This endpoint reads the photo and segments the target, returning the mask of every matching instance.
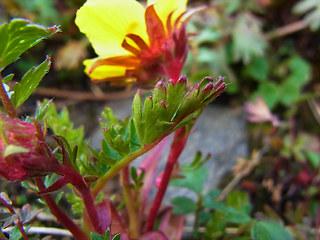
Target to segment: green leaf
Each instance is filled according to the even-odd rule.
[[[320,5],[318,0],[301,0],[303,1],[298,1],[298,3],[294,6],[293,11],[294,13],[301,14],[306,14],[303,20],[304,20],[304,22],[308,23],[313,31],[318,30],[320,26]]]
[[[62,198],[64,194],[64,192],[59,192],[61,193],[58,193],[55,199],[55,200],[58,204],[59,202]]]
[[[219,7],[219,5],[223,5],[221,6],[227,8],[225,9],[226,13],[231,15],[232,14],[236,12],[242,5],[242,4],[241,0],[218,0],[214,3],[217,4]]]
[[[94,240],[105,240],[104,236],[100,234],[92,232],[90,235],[91,235],[91,239]]]
[[[36,22],[42,24],[48,25],[64,23],[65,24],[64,14],[59,12],[57,5],[55,5],[55,0],[45,0],[47,1],[39,0],[27,0],[29,1],[21,0],[14,0],[14,3],[19,5],[19,9],[22,9],[32,15]],[[70,3],[69,2],[66,6],[71,7]]]
[[[309,63],[305,60],[299,56],[294,56],[290,58],[288,62],[288,65],[291,71],[291,73],[288,78],[288,81],[290,81],[298,85],[301,85],[306,83],[310,80],[311,72],[311,68]]]
[[[255,221],[251,230],[251,236],[253,239],[262,240],[289,240],[293,239],[293,238],[290,233],[286,230],[282,224],[275,222],[260,221]]]
[[[259,57],[255,57],[249,65],[248,64],[245,70],[245,73],[249,75],[256,80],[260,81],[262,80],[266,80],[268,76],[269,66],[267,60],[264,58]]]
[[[4,83],[7,83],[13,79],[14,75],[15,74],[10,74],[8,75],[2,79],[3,84]]]
[[[69,147],[69,154],[73,165],[77,167],[82,175],[95,175],[90,172],[85,171],[93,168],[87,167],[91,164],[89,160],[90,152],[86,144],[84,137],[84,130],[83,126],[77,127],[79,128],[74,128],[74,124],[69,118],[69,113],[67,109],[63,107],[62,112],[58,113],[53,103],[45,107],[47,108],[45,115],[48,126],[53,132],[55,136],[56,135],[64,137],[68,143]],[[77,151],[77,158],[75,159],[75,154]]]
[[[187,214],[195,211],[197,207],[196,203],[191,199],[186,197],[175,197],[177,198],[173,198],[171,201],[172,204],[175,205],[174,210],[173,208],[173,213],[176,214]]]
[[[117,116],[113,114],[112,110],[108,107],[105,107],[104,111],[101,114],[102,117],[106,120],[107,120],[110,125],[116,123],[117,121]]]
[[[287,80],[281,85],[280,90],[279,97],[279,101],[283,104],[287,106],[289,106],[294,102],[298,100],[299,100],[300,94],[300,86],[293,82]]]
[[[241,13],[243,14],[238,14],[233,32],[232,33],[233,48],[234,58],[237,61],[241,59],[246,63],[249,63],[253,57],[258,56],[262,56],[264,53],[267,46],[266,42],[261,32],[261,22],[256,18],[252,15],[247,13]]]
[[[186,188],[198,194],[201,194],[202,190],[203,190],[205,181],[209,172],[209,169],[204,166],[201,166],[196,169],[192,169],[191,171],[185,171],[181,173],[184,177],[185,178],[177,179],[173,179],[170,181],[170,185],[173,186]]]
[[[22,19],[13,19],[13,20],[0,26],[0,71],[11,63],[15,61],[28,49],[39,43],[39,41],[59,31],[59,27],[55,26],[49,28],[45,28],[38,25],[34,25],[29,23],[29,21]]]
[[[202,30],[199,35],[196,39],[196,41],[198,45],[205,43],[215,43],[220,40],[223,36],[223,35],[218,29],[206,28]]]
[[[47,175],[45,178],[45,179],[44,183],[46,187],[48,187],[52,185],[58,178],[58,175],[54,173],[50,175]]]
[[[220,211],[223,213],[223,218],[228,222],[238,224],[243,224],[243,225],[247,224],[251,221],[251,217],[245,212],[234,208],[229,206],[225,207],[222,207],[217,210]],[[259,237],[258,239],[260,239]]]
[[[113,240],[120,240],[120,234],[116,234],[112,239]]]
[[[259,88],[257,90],[254,95],[254,99],[255,98],[259,96],[262,97],[268,106],[268,107],[272,109],[278,102],[280,96],[279,92],[279,88],[275,83],[269,82],[261,82],[263,83],[259,84]]]
[[[34,67],[27,72],[22,78],[20,82],[21,83],[16,83],[13,88],[12,103],[17,107],[19,106],[26,101],[35,89],[39,84],[41,80],[48,71],[50,67],[51,63],[49,56],[48,58],[47,56],[46,60],[36,67]]]
[[[315,169],[320,165],[320,154],[317,153],[312,151],[306,151],[306,154],[307,158],[311,164]]]
[[[22,186],[30,190],[35,192],[39,191],[38,188],[31,185],[30,184],[28,181],[22,181],[21,184]]]
[[[110,240],[110,236],[111,234],[109,229],[107,229],[105,233],[104,239],[105,238],[106,240]]]
[[[208,192],[208,193],[204,195],[203,200],[203,206],[210,209],[218,209],[223,206],[225,206],[225,204],[224,203],[215,201],[216,198],[220,195],[221,191],[218,189],[214,189]]]
[[[26,153],[30,151],[29,150],[23,147],[14,145],[7,145],[3,153],[3,157],[6,157],[12,154],[22,153]]]
[[[250,214],[251,210],[251,207],[249,199],[247,193],[233,190],[233,191],[230,192],[227,197],[226,202],[227,205],[234,208],[235,209],[240,210],[248,214]]]
[[[18,240],[22,238],[22,235],[17,225],[15,225],[13,229],[12,229],[10,233],[10,237],[9,240]]]
[[[40,102],[37,103],[37,106],[35,114],[35,119],[39,121],[43,120],[43,118],[45,115],[48,109],[50,104],[52,103],[52,99],[50,100],[46,100],[43,102],[42,103]]]

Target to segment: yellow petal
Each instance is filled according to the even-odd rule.
[[[146,27],[144,19],[144,9],[142,5],[135,0],[88,0],[77,12],[76,19],[75,21],[79,28],[89,39],[94,49],[99,56],[103,58],[121,55],[128,55],[128,51],[127,51],[121,47],[122,42],[127,34],[132,33],[138,35],[147,42],[148,39],[146,31]]]
[[[100,58],[95,58],[93,59],[88,59],[83,62],[85,66],[85,71],[90,77],[91,78],[95,80],[102,80],[106,78],[112,78],[125,76],[126,70],[128,68],[121,66],[117,66],[103,65],[96,67],[91,73],[91,67],[95,61],[96,61]]]
[[[164,24],[165,25],[168,17],[171,12],[174,12],[172,18],[172,22],[174,22],[177,17],[186,10],[187,2],[187,0],[148,0],[147,2],[148,6],[152,4],[156,5],[155,6],[155,9],[159,17]]]

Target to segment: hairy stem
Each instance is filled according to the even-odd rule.
[[[128,155],[120,161],[118,162],[114,165],[112,167],[104,176],[100,178],[92,190],[92,194],[95,199],[97,195],[105,185],[107,182],[109,180],[118,173],[121,169],[140,156],[147,152],[159,143],[163,138],[167,136],[167,135],[164,136],[159,138],[155,141],[149,144],[143,146],[142,148],[135,151]]]
[[[132,195],[130,185],[129,166],[126,166],[121,170],[120,175],[120,179],[124,194],[126,208],[128,213],[129,219],[129,229],[130,237],[133,238],[138,238],[139,236],[140,226],[140,222],[137,210],[134,204],[135,202]]]
[[[58,206],[55,201],[50,194],[43,194],[42,197],[45,201],[51,212],[57,219],[58,221],[68,229],[77,240],[89,240],[89,239],[85,233],[81,230],[79,226],[75,224],[73,220],[64,212]],[[39,191],[44,191],[46,188],[41,177],[34,177],[35,182],[38,187]]]
[[[78,190],[81,195],[82,198],[89,218],[93,228],[95,232],[102,234],[104,233],[106,229],[103,229],[104,223],[99,220],[100,219],[95,206],[93,197],[90,189],[84,181],[83,177],[76,171],[70,166],[66,165],[68,166],[65,166],[60,170],[62,174],[68,178],[70,183]]]
[[[4,106],[5,109],[7,113],[10,118],[17,118],[18,116],[18,115],[12,103],[9,98],[2,82],[2,78],[0,75],[0,80],[1,84],[0,89],[0,97]]]
[[[164,196],[167,189],[168,184],[172,174],[175,163],[176,164],[179,157],[184,148],[185,145],[188,138],[188,134],[185,126],[175,131],[174,138],[165,168],[163,176],[161,181],[160,186],[153,202],[149,213],[147,221],[146,230],[148,232],[153,230],[158,211],[161,205]]]
[[[23,227],[23,223],[22,225],[21,220],[22,219],[18,218],[16,224],[17,225],[20,232],[23,238],[23,239],[27,240],[29,239]],[[10,212],[10,213],[15,214],[15,211],[11,205],[6,202],[6,201],[1,198],[0,197],[0,202],[2,202]]]

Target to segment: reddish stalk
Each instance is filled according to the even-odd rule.
[[[23,227],[23,225],[18,217],[16,224],[18,227],[21,234],[23,238],[23,239],[27,240],[29,239]],[[0,202],[2,202],[10,212],[10,213],[15,214],[16,214],[15,211],[11,205],[6,202],[6,201],[1,198],[0,197]]]
[[[86,211],[91,222],[93,228],[95,232],[102,234],[104,233],[106,229],[103,229],[104,224],[99,220],[99,215],[98,215],[90,189],[84,181],[82,176],[70,166],[65,166],[62,170],[61,168],[61,173],[68,178],[70,183],[78,190],[81,195],[82,198],[85,206],[86,207]]]
[[[43,194],[42,197],[44,199],[48,206],[52,214],[57,218],[59,222],[67,228],[77,240],[89,240],[89,239],[85,233],[81,230],[79,226],[75,224],[71,218],[64,212],[58,206],[55,201],[50,194]],[[39,189],[39,191],[44,191],[46,188],[41,177],[34,177],[35,182]]]
[[[17,118],[18,116],[18,115],[12,103],[9,98],[2,82],[2,78],[0,75],[0,83],[1,81],[0,88],[0,97],[3,103],[5,109],[7,113],[10,118]]]
[[[149,213],[146,225],[146,231],[148,232],[153,230],[158,211],[161,205],[164,196],[168,186],[168,184],[172,174],[175,163],[176,164],[179,157],[185,146],[186,142],[188,138],[188,134],[186,128],[186,126],[175,131],[174,138],[165,168],[163,176],[161,181],[160,186],[153,202]]]

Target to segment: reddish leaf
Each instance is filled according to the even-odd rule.
[[[185,219],[183,215],[180,215],[172,214],[172,209],[168,209],[162,220],[160,225],[159,230],[163,231],[164,234],[171,240],[180,240],[182,237],[183,230]]]

